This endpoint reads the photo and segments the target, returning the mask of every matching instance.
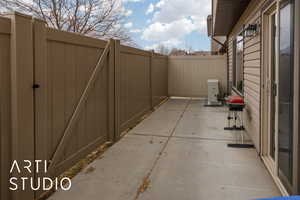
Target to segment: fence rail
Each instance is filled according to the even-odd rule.
[[[98,146],[108,141],[115,142],[120,138],[121,132],[132,126],[147,112],[164,100],[168,95],[168,57],[121,45],[119,41],[111,40],[109,42],[49,28],[41,21],[22,14],[15,13],[7,18],[0,18],[0,95],[1,99],[0,108],[0,157],[1,161],[0,170],[0,199],[19,200],[31,200],[40,194],[29,189],[12,192],[8,189],[10,176],[36,177],[47,176],[56,177],[81,159]],[[25,172],[18,174],[8,174],[13,160],[17,160],[20,164],[24,160],[48,160],[48,174],[29,174]]]

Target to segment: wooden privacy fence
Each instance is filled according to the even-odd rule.
[[[1,161],[0,170],[0,199],[11,200],[32,200],[40,193],[28,189],[11,192],[8,188],[10,176],[38,178],[44,176],[56,177],[69,168],[97,147],[108,141],[115,142],[120,138],[121,132],[132,126],[147,112],[164,100],[168,95],[168,58],[154,53],[120,45],[119,41],[111,40],[109,42],[48,28],[43,21],[15,13],[7,18],[0,18],[0,93],[1,97],[0,112],[0,156]],[[21,165],[23,160],[48,160],[48,174],[33,174],[23,171],[19,174],[10,174],[9,171],[13,160],[17,160]]]
[[[220,88],[223,93],[227,92],[227,81],[226,60],[226,56],[220,55],[217,56],[213,55],[212,56],[208,55],[209,56],[170,56],[169,59],[169,84],[168,82],[170,96],[187,97],[207,97],[208,92],[207,89],[207,79],[218,79],[220,84]]]

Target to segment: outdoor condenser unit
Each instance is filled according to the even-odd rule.
[[[211,80],[207,80],[208,90],[208,100],[207,105],[218,105],[221,103],[218,101],[219,91],[219,81],[214,79],[209,79]]]

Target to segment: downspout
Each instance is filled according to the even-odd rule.
[[[230,95],[230,90],[232,90],[228,87],[230,87],[229,84],[230,86],[229,81],[230,81],[229,78],[229,52],[228,54],[229,50],[229,46],[227,44],[226,47],[227,45],[226,49],[227,61],[227,74],[226,72],[227,78],[227,95]],[[228,38],[230,37],[226,36],[226,44],[228,42]]]

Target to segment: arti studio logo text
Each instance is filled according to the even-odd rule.
[[[65,191],[70,190],[72,184],[70,178],[66,177],[59,179],[57,178],[53,179],[49,177],[44,176],[48,171],[48,162],[41,160],[29,161],[31,160],[25,160],[21,162],[14,160],[11,165],[10,172],[11,177],[9,180],[9,189],[13,191],[22,190],[44,191],[48,191],[53,189],[57,190],[60,188]],[[39,177],[39,174],[45,174],[41,177]]]

